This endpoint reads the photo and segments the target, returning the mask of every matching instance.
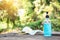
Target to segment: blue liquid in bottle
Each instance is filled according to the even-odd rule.
[[[51,24],[50,19],[49,21],[49,16],[50,15],[46,15],[46,19],[44,21],[44,25],[43,23],[44,29],[44,36],[50,36],[48,37],[52,36]],[[46,13],[48,14],[48,12]]]
[[[44,36],[52,36],[51,33],[51,23],[44,23]]]

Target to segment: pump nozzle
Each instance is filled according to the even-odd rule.
[[[48,14],[48,12],[45,13]]]
[[[48,12],[46,12],[46,18],[49,18]]]

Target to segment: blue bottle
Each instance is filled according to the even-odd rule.
[[[51,24],[51,21],[50,23],[48,12],[46,12],[46,18],[45,18],[43,26],[44,26],[44,36],[50,36],[48,37],[52,36]]]

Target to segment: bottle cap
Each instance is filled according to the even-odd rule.
[[[46,18],[49,18],[48,12],[46,12]]]
[[[45,13],[48,14],[48,12]]]

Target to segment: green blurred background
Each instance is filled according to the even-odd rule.
[[[38,29],[43,30],[43,26],[42,22],[43,22],[45,18],[46,12],[49,12],[50,19],[52,24],[52,31],[60,31],[60,0],[0,0],[0,32],[9,30],[10,28],[11,30],[14,29],[19,28],[17,29],[21,30],[25,27],[27,26],[30,27],[35,30],[36,29]]]

